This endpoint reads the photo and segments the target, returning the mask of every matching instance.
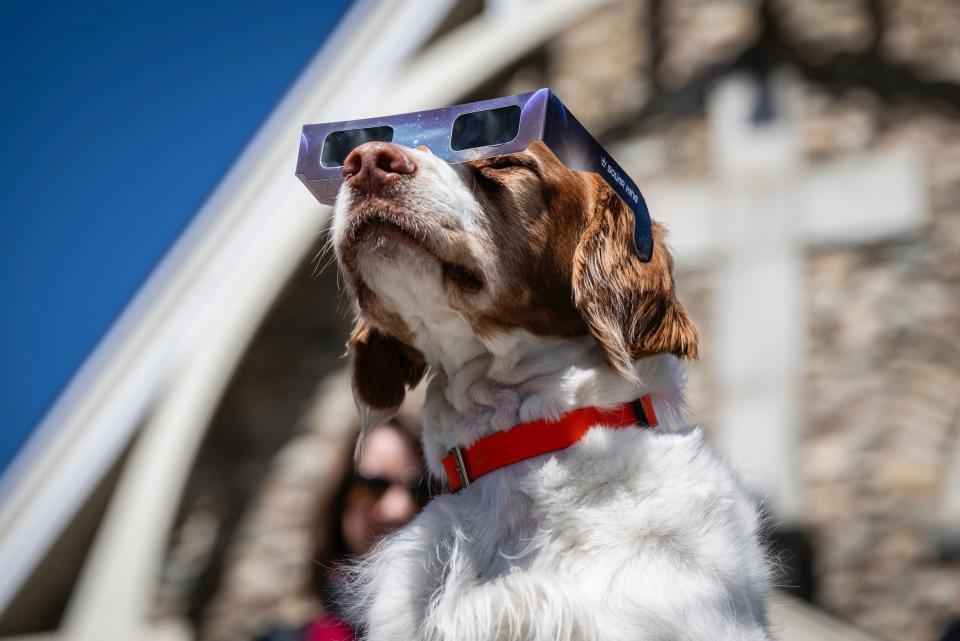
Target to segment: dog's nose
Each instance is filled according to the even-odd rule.
[[[343,174],[347,179],[347,183],[355,188],[369,192],[374,192],[394,183],[402,176],[414,173],[416,167],[414,163],[401,147],[395,144],[380,142],[369,142],[358,146],[349,153],[343,163]]]

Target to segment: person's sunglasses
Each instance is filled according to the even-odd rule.
[[[359,489],[375,501],[379,500],[390,488],[396,485],[402,487],[408,492],[418,508],[424,507],[432,497],[442,492],[442,487],[437,483],[430,480],[427,475],[423,475],[406,484],[398,482],[382,476],[374,476],[370,477],[354,472],[350,482],[350,488]]]
[[[427,146],[434,155],[452,164],[524,151],[535,140],[541,140],[564,165],[573,170],[595,172],[603,178],[633,213],[634,242],[637,255],[644,262],[651,260],[653,244],[652,230],[648,209],[638,187],[610,155],[574,117],[550,89],[541,89],[534,92],[425,111],[349,121],[305,125],[302,130],[296,174],[322,204],[333,204],[343,180],[342,166],[347,156],[355,147],[370,141],[392,142],[410,147]]]

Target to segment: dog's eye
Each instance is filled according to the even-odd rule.
[[[489,165],[484,168],[489,169],[498,170],[517,169],[525,169],[529,167],[513,158],[507,157],[497,159]]]
[[[507,156],[493,160],[490,164],[480,167],[477,171],[479,175],[495,181],[505,174],[515,171],[525,171],[537,174],[536,170],[531,166],[517,159]]]
[[[474,176],[478,183],[483,187],[490,190],[497,190],[502,188],[505,183],[503,179],[509,174],[514,171],[526,171],[536,173],[536,169],[516,159],[507,156],[495,159],[490,164],[482,166],[474,170]]]

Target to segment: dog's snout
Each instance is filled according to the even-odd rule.
[[[347,183],[355,188],[367,191],[376,191],[397,181],[401,176],[414,173],[416,166],[413,161],[403,148],[395,144],[379,142],[367,142],[353,149],[344,161],[343,173],[347,178]]]

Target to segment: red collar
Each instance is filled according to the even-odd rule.
[[[466,448],[455,447],[441,460],[452,492],[456,492],[477,479],[498,469],[526,459],[567,448],[577,442],[592,428],[599,425],[610,428],[619,428],[633,426],[655,428],[658,423],[649,394],[637,400],[611,409],[599,409],[595,407],[580,408],[569,412],[556,421],[539,420],[517,425],[506,431],[495,433],[483,438]]]

